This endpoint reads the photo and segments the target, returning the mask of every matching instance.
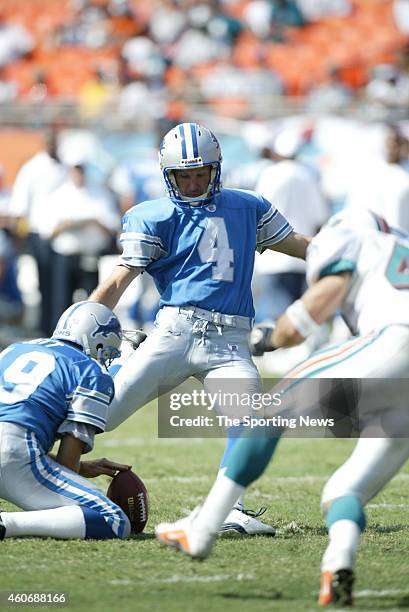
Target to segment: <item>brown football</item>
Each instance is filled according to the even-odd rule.
[[[139,533],[143,531],[148,519],[149,505],[148,494],[145,486],[141,479],[131,470],[128,470],[123,472],[119,472],[112,480],[107,491],[107,497],[121,507],[130,520],[132,532]]]

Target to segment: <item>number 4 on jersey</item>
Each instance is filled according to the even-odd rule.
[[[233,273],[234,269],[232,265],[234,261],[234,252],[229,246],[228,237],[225,222],[223,218],[212,217],[207,219],[206,227],[198,245],[198,250],[200,258],[203,263],[213,263],[217,264],[212,269],[212,279],[233,282]]]
[[[402,244],[396,243],[386,270],[386,277],[393,286],[398,289],[405,289],[409,288],[409,249]]]

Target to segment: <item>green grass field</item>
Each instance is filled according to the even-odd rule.
[[[242,612],[316,610],[320,559],[326,544],[326,536],[319,508],[320,491],[326,479],[350,452],[354,442],[342,440],[283,440],[278,450],[275,462],[249,492],[247,502],[249,508],[270,507],[263,518],[279,528],[277,538],[220,539],[210,560],[200,563],[191,561],[175,551],[162,548],[153,537],[154,526],[157,522],[181,517],[187,509],[192,509],[208,490],[213,480],[224,445],[224,440],[158,440],[156,434],[156,409],[151,406],[141,411],[115,431],[98,437],[94,455],[131,463],[148,487],[151,505],[150,518],[144,535],[125,541],[88,542],[24,539],[2,541],[0,584],[2,609],[17,609],[17,605],[5,606],[5,595],[10,592],[65,592],[69,598],[65,608],[76,610],[107,610],[227,612],[234,609]],[[357,567],[356,608],[366,610],[398,610],[409,607],[409,494],[408,489],[409,471],[407,467],[395,479],[368,507],[369,528],[363,538]],[[98,483],[106,491],[109,479],[101,477]]]

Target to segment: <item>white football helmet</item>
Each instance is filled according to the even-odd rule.
[[[104,305],[95,302],[83,301],[74,304],[64,311],[59,320],[52,337],[57,339],[64,340],[77,344],[82,348],[85,354],[95,359],[102,364],[108,366],[116,358],[120,356],[120,347],[122,339],[122,332],[120,322],[114,313]]]
[[[352,207],[345,207],[344,209],[330,217],[326,224],[329,227],[341,226],[347,228],[358,231],[372,229],[386,233],[390,233],[391,229],[384,218],[368,209]]]
[[[208,203],[221,188],[221,167],[222,157],[219,142],[210,130],[196,123],[182,123],[169,131],[163,138],[159,152],[159,161],[169,197],[176,203],[196,206]],[[207,191],[196,198],[189,198],[180,193],[175,179],[174,171],[192,168],[202,167],[211,165],[211,175]]]

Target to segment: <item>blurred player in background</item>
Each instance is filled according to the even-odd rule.
[[[358,209],[370,209],[385,218],[388,224],[394,227],[398,227],[409,232],[409,174],[403,166],[405,159],[405,143],[406,139],[397,126],[386,124],[384,136],[384,159],[364,163],[349,187],[346,199],[346,205]]]
[[[5,231],[0,230],[0,324],[9,324],[18,323],[21,319],[23,312],[23,306],[22,297],[17,282],[17,261],[15,253],[13,249],[11,241]]]
[[[98,261],[100,256],[111,251],[115,245],[115,240],[120,224],[120,217],[108,191],[90,184],[86,160],[82,154],[76,156],[71,152],[71,160],[66,160],[67,176],[64,182],[46,198],[47,222],[43,226],[53,252],[53,259],[51,267],[52,288],[51,311],[51,321],[54,328],[62,312],[72,303],[74,291],[82,289],[87,297],[98,284]]]
[[[109,278],[94,291],[90,299],[114,308],[120,297],[133,279],[146,270],[153,278],[161,296],[160,307],[153,332],[124,365],[115,378],[116,395],[109,412],[108,428],[112,430],[137,410],[162,393],[173,388],[192,375],[207,387],[220,385],[223,379],[234,379],[250,392],[258,390],[260,385],[259,374],[251,359],[247,342],[254,315],[251,287],[255,250],[273,249],[297,257],[304,258],[308,240],[295,232],[287,221],[272,204],[254,192],[232,189],[222,189],[220,177],[222,156],[217,138],[206,128],[194,123],[183,123],[166,133],[160,147],[159,158],[169,197],[141,203],[131,209],[123,218],[123,230],[120,240],[123,250],[121,259]],[[244,511],[243,500],[239,500],[226,522],[225,529],[248,534],[261,533],[274,535],[274,529]],[[231,438],[221,465],[221,474],[224,470],[224,463],[236,438]]]
[[[293,303],[279,319],[275,328],[259,327],[253,330],[250,340],[253,353],[298,344],[339,308],[353,333],[360,335],[344,344],[318,352],[286,376],[289,388],[295,390],[296,401],[285,405],[279,415],[310,414],[305,401],[311,378],[359,378],[365,410],[359,409],[360,438],[350,458],[328,481],[321,496],[329,534],[329,544],[322,561],[322,581],[319,604],[352,605],[353,571],[360,535],[365,526],[364,507],[395,474],[409,456],[408,437],[402,438],[408,431],[407,398],[400,384],[386,385],[387,380],[409,379],[409,240],[392,234],[382,219],[366,211],[344,211],[333,217],[312,241],[307,253],[307,277],[310,286],[300,299]],[[205,502],[188,517],[173,524],[162,524],[157,527],[157,536],[163,543],[176,546],[192,557],[204,558],[209,554],[216,534],[234,501],[266,468],[285,428],[272,428],[270,437],[242,437],[228,458],[226,473],[218,478]],[[320,405],[323,398],[321,393],[315,400],[314,407]],[[368,397],[367,389],[376,391]],[[277,389],[287,385],[282,381]]]
[[[307,139],[300,129],[288,128],[279,132],[271,142],[271,163],[261,171],[255,190],[269,201],[274,203],[280,211],[296,229],[304,234],[313,236],[329,217],[329,207],[325,200],[317,179],[309,167],[298,158]],[[256,297],[256,322],[276,320],[292,302],[301,297],[306,287],[305,270],[305,262],[285,255],[268,252],[265,256],[256,260],[256,275],[254,281],[254,290]],[[269,356],[268,360],[263,360],[263,369],[277,374],[286,372],[306,358],[321,345],[328,340],[328,325],[323,325],[303,343],[296,348],[282,349]]]
[[[80,461],[80,455],[93,449],[94,434],[104,432],[107,411],[114,393],[113,382],[106,369],[111,360],[118,356],[121,339],[121,328],[117,317],[104,305],[80,301],[62,314],[52,338],[12,344],[0,354],[0,496],[27,512],[0,512],[0,538],[29,536],[88,539],[125,538],[130,534],[130,524],[124,512],[84,478],[106,474],[111,476],[130,467],[103,459]],[[57,438],[62,438],[55,458],[48,454]]]
[[[30,250],[36,262],[38,271],[39,287],[41,298],[39,328],[44,335],[51,335],[54,328],[52,324],[52,270],[53,254],[47,234],[48,228],[48,218],[47,197],[62,184],[66,176],[66,171],[59,158],[57,149],[58,141],[58,130],[52,129],[45,134],[45,147],[22,165],[16,177],[9,205],[9,216],[14,219],[14,224],[18,234],[24,235],[27,230]]]
[[[271,162],[262,171],[254,189],[269,201],[274,203],[291,224],[305,234],[313,236],[329,217],[329,208],[320,189],[318,181],[309,168],[297,158],[305,140],[300,130],[288,129],[280,131],[271,144]],[[305,262],[279,254],[268,253],[259,262],[259,274],[264,277],[265,292],[269,298],[264,298],[262,312],[257,309],[257,320],[261,321],[267,318],[276,320],[292,302],[299,298],[306,288],[305,273]],[[272,302],[271,296],[278,296]]]

